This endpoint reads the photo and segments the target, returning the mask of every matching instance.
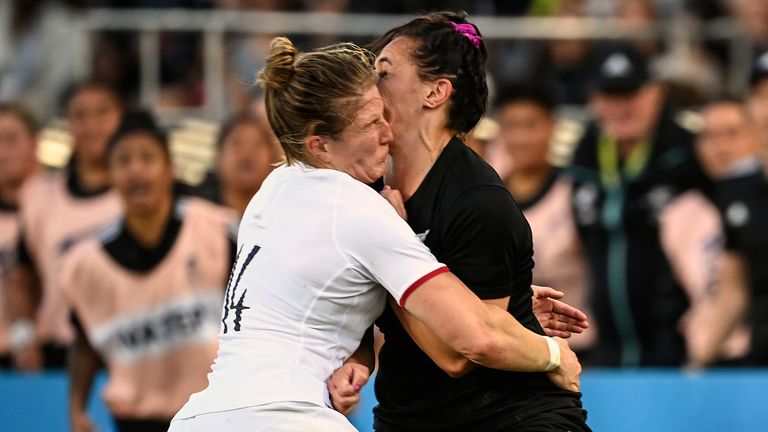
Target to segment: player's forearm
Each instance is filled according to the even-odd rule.
[[[433,333],[452,349],[475,363],[498,369],[524,372],[529,371],[545,371],[550,363],[549,344],[545,338],[532,332],[524,327],[506,310],[494,305],[484,303],[451,273],[444,273],[429,280],[412,293],[404,307],[427,326]]]
[[[87,404],[94,378],[98,371],[100,366],[100,360],[98,355],[88,341],[85,335],[78,330],[76,338],[70,348],[68,361],[69,387],[69,408],[71,414],[81,413],[86,411]]]
[[[390,304],[401,324],[409,335],[424,353],[439,367],[449,375],[454,378],[462,376],[472,370],[476,365],[444,342],[423,323],[414,316],[400,307],[390,297]]]
[[[486,318],[488,331],[490,337],[484,348],[467,357],[474,362],[492,368],[512,371],[527,372],[541,372],[547,370],[551,359],[550,348],[545,338],[527,329],[505,310],[494,305],[486,305],[487,314]]]
[[[721,269],[721,277],[717,289],[710,318],[705,322],[709,325],[709,329],[699,329],[705,333],[704,345],[699,353],[691,360],[700,365],[705,365],[715,360],[721,347],[745,314],[748,300],[748,293],[747,282],[745,278],[745,267],[740,257],[728,254],[722,258]]]
[[[351,362],[360,364],[368,367],[369,371],[373,371],[375,367],[376,359],[375,360],[373,327],[372,325],[365,333],[357,349],[345,363],[349,363]]]
[[[11,273],[11,277],[10,286],[8,292],[8,301],[10,317],[12,321],[23,320],[34,320],[40,297],[38,279],[31,269],[22,265],[17,265]]]

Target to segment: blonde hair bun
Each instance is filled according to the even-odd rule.
[[[295,72],[294,64],[297,54],[297,50],[291,41],[285,37],[276,37],[271,41],[269,54],[266,61],[266,66],[259,74],[256,82],[266,90],[271,90],[275,91],[283,89],[288,86]]]

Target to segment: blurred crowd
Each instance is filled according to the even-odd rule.
[[[0,99],[21,99],[45,120],[60,114],[56,109],[74,79],[90,76],[114,87],[129,104],[137,103],[142,69],[138,32],[100,31],[92,40],[72,31],[82,20],[84,11],[94,8],[184,8],[192,10],[330,12],[408,14],[440,9],[463,10],[472,15],[495,16],[583,18],[612,18],[640,34],[658,24],[668,23],[655,38],[638,38],[634,43],[644,55],[652,59],[651,66],[657,76],[667,82],[669,96],[679,105],[694,106],[717,94],[729,82],[743,82],[744,71],[730,67],[739,57],[729,36],[707,30],[707,25],[720,18],[732,18],[741,32],[742,46],[757,49],[768,46],[768,4],[759,0],[522,0],[511,2],[488,0],[415,1],[283,0],[164,0],[160,1],[100,0],[10,0],[0,4],[0,21],[4,30],[0,34]],[[488,40],[490,80],[501,82],[533,76],[553,81],[561,103],[581,105],[587,102],[586,84],[592,71],[601,42],[593,40],[497,40]],[[205,94],[203,40],[199,32],[169,31],[160,33],[160,93],[157,107],[199,107],[211,96]],[[271,34],[225,33],[225,74],[228,110],[237,111],[246,106],[252,97],[248,89],[257,71],[261,69]],[[333,37],[297,35],[299,44],[314,47],[333,42]],[[357,37],[356,42],[367,42]]]
[[[164,181],[163,173],[152,174],[151,146],[142,154],[140,143],[118,144],[132,134],[149,136],[174,160],[165,130],[150,121],[126,124],[126,117],[138,107],[140,78],[137,33],[104,31],[91,41],[75,37],[68,27],[86,8],[172,8],[387,13],[410,13],[433,9],[459,9],[478,15],[586,17],[615,17],[640,30],[672,18],[689,37],[689,44],[666,46],[664,40],[647,39],[608,43],[590,40],[548,41],[494,40],[488,44],[493,87],[488,115],[465,141],[497,170],[532,225],[535,249],[534,283],[566,291],[566,301],[588,313],[592,327],[571,340],[585,366],[648,367],[768,366],[768,230],[763,222],[768,218],[768,50],[768,2],[761,0],[620,0],[438,1],[253,0],[77,1],[13,0],[0,4],[0,211],[0,366],[24,370],[65,367],[67,352],[83,326],[96,326],[72,316],[64,282],[68,253],[86,238],[104,235],[103,227],[116,218],[150,228],[146,239],[131,239],[130,249],[154,258],[148,263],[121,255],[126,267],[144,276],[156,272],[175,242],[174,224],[160,218],[160,231],[151,231],[151,210],[192,195],[214,203],[234,220],[281,157],[279,146],[268,125],[260,96],[251,90],[252,78],[262,66],[270,35],[226,35],[228,120],[222,124],[214,146],[216,156],[206,179],[195,185]],[[169,32],[161,36],[161,93],[154,110],[204,104],[200,34]],[[72,139],[72,160],[57,171],[39,165],[36,153],[41,130],[57,118],[63,118]],[[732,47],[727,41],[698,37],[702,24],[730,16],[752,54],[749,70],[732,69]],[[102,354],[114,348],[92,339],[90,351]],[[564,112],[575,107],[585,114],[576,122]],[[733,79],[747,84],[734,93]],[[190,262],[179,261],[179,266],[190,273]]]

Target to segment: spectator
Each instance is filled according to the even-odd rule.
[[[105,32],[95,34],[91,69],[93,79],[109,85],[117,91],[128,106],[139,104],[140,88],[139,51],[137,35],[126,32]]]
[[[545,85],[533,83],[518,83],[502,87],[496,96],[494,103],[499,129],[499,143],[512,167],[511,171],[500,173],[507,187],[515,198],[531,226],[535,246],[534,255],[533,283],[537,285],[550,286],[565,292],[568,303],[592,316],[587,306],[586,269],[570,205],[571,195],[571,183],[562,177],[562,171],[550,162],[549,157],[556,125],[555,111],[556,100],[552,90]],[[582,364],[589,364],[583,354],[594,344],[597,333],[592,326],[583,333],[574,335],[569,344],[579,355]]]
[[[614,16],[628,26],[640,32],[650,31],[657,21],[658,16],[655,4],[653,0],[620,0],[617,5]],[[639,39],[633,42],[640,51],[646,56],[650,56],[659,54],[660,48],[658,41],[654,39]]]
[[[768,3],[763,0],[726,0],[731,14],[736,20],[740,28],[743,29],[750,41],[757,47],[768,48]]]
[[[118,431],[166,432],[173,415],[193,393],[203,389],[216,352],[224,288],[235,253],[235,246],[230,235],[235,215],[201,200],[175,198],[173,194],[174,176],[167,139],[147,113],[133,113],[125,116],[119,129],[109,141],[107,153],[110,175],[125,209],[122,219],[105,229],[98,238],[83,241],[67,256],[61,273],[62,292],[74,311],[76,335],[70,354],[70,419],[73,432],[87,432],[93,429],[85,410],[91,385],[102,359],[109,377],[104,392],[105,403],[115,417]]]
[[[747,104],[750,114],[759,130],[762,141],[761,145],[764,156],[768,159],[768,50],[760,53],[754,60],[750,79],[750,87],[748,95]]]
[[[200,193],[203,197],[232,209],[242,215],[252,197],[259,189],[264,179],[274,167],[279,158],[275,153],[272,143],[272,135],[270,127],[251,114],[240,114],[227,122],[220,131],[217,146],[219,152],[216,165],[216,175],[208,177],[200,189]]]
[[[13,103],[0,104],[0,368],[7,368],[11,366],[11,355],[12,340],[10,332],[10,318],[7,313],[8,305],[7,293],[10,283],[10,276],[15,260],[15,249],[18,241],[19,229],[18,216],[19,194],[22,184],[34,176],[38,168],[35,155],[38,126],[36,119],[23,106]]]
[[[122,111],[120,100],[111,88],[92,82],[87,82],[74,89],[67,103],[66,115],[73,138],[73,156],[65,172],[55,173],[26,183],[21,193],[20,215],[22,230],[19,241],[18,256],[10,292],[11,311],[14,325],[25,338],[19,341],[14,354],[17,366],[23,369],[37,369],[41,367],[64,367],[66,350],[73,337],[72,328],[69,324],[67,308],[62,300],[58,277],[63,254],[77,242],[93,234],[119,214],[120,204],[117,196],[111,191],[105,156],[106,142],[118,125]]]
[[[492,144],[497,138],[499,126],[496,121],[488,117],[483,117],[466,137],[466,145],[487,161],[489,157],[489,147],[493,146]]]
[[[768,364],[768,335],[764,334],[765,323],[759,315],[765,313],[761,302],[768,284],[768,279],[759,265],[765,265],[764,254],[768,247],[768,237],[758,218],[766,214],[766,185],[759,156],[761,144],[760,132],[743,104],[736,100],[719,100],[707,106],[703,111],[704,127],[698,139],[697,147],[708,173],[718,180],[716,200],[721,211],[725,236],[725,251],[719,258],[716,267],[719,281],[707,302],[692,315],[689,334],[693,335],[689,341],[691,366],[702,367],[718,361],[727,338],[744,318],[748,316],[752,327],[753,335],[748,361],[764,365]],[[752,301],[748,301],[751,292],[754,297]],[[739,354],[745,354],[746,346]]]
[[[594,351],[595,364],[606,366],[674,366],[683,364],[686,344],[677,329],[678,321],[688,307],[688,301],[661,248],[658,217],[667,204],[685,190],[708,183],[695,159],[692,134],[677,124],[673,113],[665,104],[662,86],[650,78],[646,61],[632,46],[615,46],[603,52],[598,61],[590,103],[597,121],[590,126],[576,149],[570,172],[574,179],[573,208],[584,251],[589,263],[592,282],[592,309],[601,334]]]
[[[564,104],[583,104],[586,100],[585,88],[589,78],[589,72],[588,60],[591,53],[591,45],[589,41],[575,39],[553,41],[548,44],[547,48],[549,67],[555,79],[558,91],[558,97]],[[556,12],[556,17],[572,17],[583,18],[587,16],[587,0],[563,0]]]
[[[58,2],[51,2],[44,0],[15,0],[0,3],[0,24],[4,13],[7,18],[0,30],[0,100],[17,100],[23,102],[36,115],[44,120],[55,113],[51,108],[56,106],[61,92],[74,81],[81,78],[87,74],[87,63],[85,57],[88,43],[81,33],[73,30],[79,19],[76,13]]]

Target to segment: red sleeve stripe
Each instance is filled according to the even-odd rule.
[[[404,307],[406,301],[409,296],[419,287],[427,281],[432,278],[442,273],[449,272],[449,268],[447,266],[443,266],[430,272],[417,280],[407,289],[401,297],[400,302],[400,306]]]

